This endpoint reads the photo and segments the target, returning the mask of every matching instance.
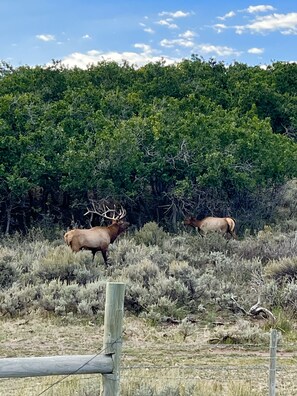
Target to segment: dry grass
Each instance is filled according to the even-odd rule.
[[[122,359],[121,386],[123,396],[187,395],[211,396],[263,396],[268,394],[269,345],[232,346],[208,345],[209,329],[194,324],[192,331],[184,341],[180,326],[151,327],[143,320],[127,316],[124,321],[124,338]],[[103,325],[99,323],[91,323],[71,317],[63,319],[35,317],[15,320],[2,319],[1,332],[0,353],[2,357],[55,355],[70,354],[95,354],[101,350],[103,339]],[[44,394],[53,396],[66,395],[92,396],[100,392],[101,382],[101,375],[70,376],[52,387]],[[1,395],[14,396],[36,396],[64,377],[46,377],[11,380],[1,380]],[[281,396],[297,394],[296,373],[297,353],[283,351],[279,350],[277,379],[278,395]]]

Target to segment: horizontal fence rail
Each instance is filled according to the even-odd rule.
[[[109,374],[113,372],[113,361],[111,356],[105,355],[100,355],[96,356],[92,355],[66,355],[64,356],[31,357],[27,358],[8,358],[0,359],[0,378],[14,378],[59,375],[84,374],[97,374],[95,373]]]
[[[47,376],[61,375],[66,376],[77,374],[93,374],[102,373],[102,379],[103,391],[102,396],[119,396],[120,392],[120,357],[122,346],[122,324],[124,312],[124,302],[125,284],[121,282],[107,282],[104,323],[104,346],[102,351],[95,355],[73,355],[15,358],[6,358],[0,359],[0,378],[17,378]],[[41,395],[54,385],[50,385],[47,389],[40,393]],[[98,391],[93,394],[99,394],[99,386]],[[64,378],[54,384],[58,384]]]

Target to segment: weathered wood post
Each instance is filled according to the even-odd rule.
[[[277,330],[275,329],[271,329],[270,340],[270,357],[269,378],[269,396],[275,396],[276,394],[276,359],[277,339]]]
[[[104,327],[104,337],[103,342],[104,354],[111,355],[113,360],[113,372],[110,374],[103,374],[102,378],[103,388],[103,396],[118,396],[120,393],[120,358],[122,346],[122,325],[124,310],[124,302],[125,284],[118,282],[108,282],[106,292],[105,314]]]

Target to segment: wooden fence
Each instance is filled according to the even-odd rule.
[[[88,374],[101,373],[103,385],[103,396],[116,396],[120,394],[120,358],[122,346],[122,325],[124,309],[124,300],[125,284],[117,282],[108,282],[106,292],[104,327],[104,337],[102,354],[92,355],[80,355],[36,357],[22,358],[6,358],[0,359],[0,378],[10,378],[61,375]]]
[[[119,396],[120,392],[120,363],[122,344],[122,325],[124,309],[124,300],[125,284],[117,282],[108,282],[106,290],[105,315],[104,322],[104,335],[102,352],[95,355],[78,355],[37,357],[21,358],[6,358],[0,359],[0,378],[14,378],[43,376],[85,374],[102,374],[103,396]],[[277,330],[271,329],[270,350],[269,385],[269,396],[276,396],[276,360],[277,338]]]

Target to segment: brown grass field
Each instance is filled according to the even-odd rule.
[[[186,335],[180,325],[151,326],[141,319],[127,316],[124,321],[123,347],[121,365],[121,395],[152,395],[249,396],[268,395],[269,356],[269,345],[233,345],[209,344],[209,329],[197,324],[192,324]],[[16,319],[2,318],[0,351],[2,357],[19,357],[72,354],[96,354],[102,349],[103,331],[103,324],[80,320],[73,317],[60,318],[44,317],[35,317]],[[0,395],[7,396],[69,395],[99,395],[101,391],[101,375],[80,375],[65,377],[61,376],[18,379],[1,379],[0,384]],[[277,395],[292,396],[297,394],[296,372],[297,354],[293,345],[280,345],[277,354]]]

